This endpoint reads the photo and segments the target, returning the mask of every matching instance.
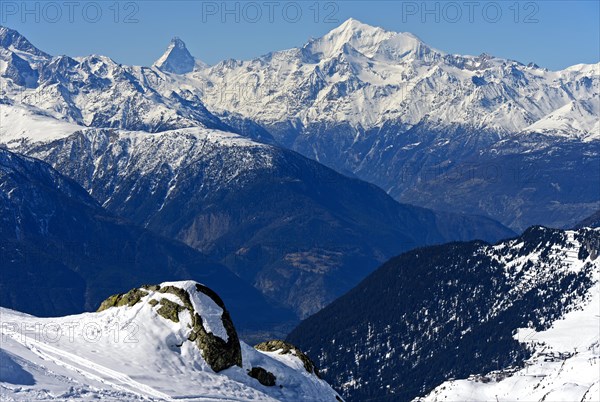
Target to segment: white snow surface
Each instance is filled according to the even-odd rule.
[[[538,401],[592,402],[600,400],[600,258],[579,260],[575,251],[580,247],[573,238],[574,232],[567,231],[570,240],[574,246],[561,258],[560,263],[551,270],[566,270],[570,272],[578,272],[586,264],[591,263],[593,268],[591,275],[594,284],[587,292],[584,298],[569,307],[569,311],[560,319],[553,322],[550,328],[539,332],[531,328],[520,328],[514,336],[519,341],[527,345],[533,353],[522,368],[506,369],[482,375],[473,375],[467,379],[448,381],[438,386],[424,398],[416,398],[420,402],[460,402],[493,401],[504,402],[525,401],[529,402]],[[507,270],[511,271],[523,266],[522,261],[517,261],[511,266],[507,266]],[[531,275],[523,286],[540,281],[536,275]],[[535,261],[536,256],[528,256],[526,260]],[[545,273],[541,272],[537,276],[543,277]]]
[[[38,108],[23,103],[7,104],[0,104],[0,144],[6,144],[10,149],[12,144],[23,142],[32,143],[45,143],[68,137],[76,132],[91,132],[99,130],[59,119],[52,115]],[[268,146],[231,132],[209,129],[199,126],[165,131],[157,133],[150,133],[143,131],[134,131],[119,129],[104,129],[108,131],[115,131],[122,138],[127,139],[133,143],[138,144],[146,142],[159,142],[173,136],[184,136],[192,138],[199,142],[205,142],[224,147],[249,147],[264,148]]]
[[[31,142],[47,142],[66,137],[79,130],[86,128],[73,123],[58,119],[46,112],[37,108],[23,104],[8,105],[4,104],[0,104],[0,142],[5,144],[16,143],[23,140]]]
[[[88,313],[63,317],[40,318],[0,307],[1,332],[0,355],[0,393],[3,401],[71,400],[78,401],[98,400],[121,401],[130,400],[245,401],[336,401],[336,393],[323,381],[303,370],[301,361],[290,355],[287,362],[269,353],[260,352],[241,342],[243,367],[234,366],[216,374],[205,361],[195,343],[187,340],[191,318],[188,311],[180,312],[178,324],[156,314],[158,306],[152,307],[148,301],[165,297],[183,304],[175,295],[148,291],[148,295],[132,307],[113,307],[98,313]],[[207,328],[221,338],[224,330],[220,315],[223,311],[208,297],[202,297],[195,291],[189,293],[195,309],[200,313]],[[258,365],[276,375],[276,386],[268,388],[246,374],[249,369]],[[171,285],[190,291],[196,282],[179,282],[165,282],[160,286]]]

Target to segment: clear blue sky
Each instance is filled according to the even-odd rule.
[[[533,62],[550,69],[559,69],[578,63],[594,63],[600,61],[600,0],[551,1],[402,1],[275,1],[265,0],[236,2],[210,1],[74,1],[70,4],[63,1],[28,2],[4,0],[0,4],[0,23],[20,31],[38,47],[54,55],[82,56],[94,53],[106,55],[123,64],[149,65],[162,54],[172,36],[178,36],[183,39],[194,56],[210,64],[229,58],[248,59],[268,52],[302,45],[311,37],[321,36],[350,17],[391,30],[413,32],[431,46],[450,53],[473,54],[487,53],[528,63]]]

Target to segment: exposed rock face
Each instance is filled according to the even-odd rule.
[[[254,378],[258,380],[262,385],[269,386],[274,386],[276,383],[276,378],[274,374],[268,371],[261,367],[253,367],[248,373],[249,376]]]
[[[159,285],[144,286],[122,294],[113,295],[104,301],[98,310],[99,312],[114,307],[133,306],[140,302],[145,303],[160,316],[176,323],[180,323],[180,314],[187,311],[191,318],[187,339],[196,344],[206,362],[214,371],[218,372],[233,366],[242,366],[242,355],[239,339],[229,314],[223,302],[217,294],[206,286],[193,282],[180,282],[166,283]],[[216,308],[221,310],[220,318],[215,321],[214,312]],[[210,317],[203,316],[204,311],[212,312]],[[172,297],[167,297],[166,294],[175,296],[179,301],[174,301]],[[265,381],[268,377],[261,376]]]
[[[163,317],[168,319],[178,324],[179,320],[178,316],[180,312],[185,310],[184,307],[168,299],[162,298],[159,303],[162,306],[156,312]]]
[[[269,341],[263,342],[254,346],[257,350],[261,351],[270,352],[278,352],[283,355],[287,354],[291,354],[297,357],[303,363],[304,367],[308,373],[313,374],[320,378],[318,370],[312,360],[304,353],[299,349],[293,345],[287,342],[280,340],[271,340]]]
[[[128,292],[124,294],[119,294],[113,295],[103,301],[97,311],[100,312],[112,307],[133,306],[139,302],[141,298],[146,296],[149,294],[141,289],[133,289]]]

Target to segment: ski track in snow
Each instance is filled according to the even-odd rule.
[[[150,396],[169,401],[174,400],[168,395],[160,392],[147,385],[139,383],[128,376],[124,374],[98,364],[89,360],[38,341],[23,334],[8,334],[2,331],[2,336],[10,336],[15,340],[35,353],[45,360],[49,360],[56,364],[79,373],[84,376],[89,378],[107,384],[109,386],[119,390],[136,393],[142,396]]]

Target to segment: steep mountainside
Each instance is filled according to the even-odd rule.
[[[583,303],[577,305],[561,319],[554,322],[551,328],[540,331],[529,329],[519,329],[515,336],[520,341],[525,343],[531,354],[522,367],[494,371],[490,373],[474,373],[467,379],[444,382],[419,402],[449,401],[493,401],[512,402],[516,400],[543,402],[548,401],[570,401],[591,402],[600,400],[600,377],[598,367],[600,363],[600,349],[598,319],[600,315],[600,287],[597,282],[588,292],[589,298]],[[598,270],[594,275],[598,279]]]
[[[314,369],[308,370],[305,365],[312,362],[301,352],[289,344],[287,349],[264,350],[258,345],[257,350],[240,341],[224,303],[214,291],[191,280],[143,287],[107,298],[98,312],[47,319],[39,318],[0,307],[3,323],[1,331],[3,341],[0,353],[0,388],[3,400],[31,401],[36,400],[74,400],[79,401],[100,400],[131,401],[135,400],[238,401],[341,401],[340,397],[317,374]]]
[[[596,303],[600,268],[600,229],[582,229],[572,232],[533,226],[517,238],[490,245],[481,242],[453,243],[410,251],[389,261],[349,292],[318,313],[302,322],[288,337],[289,341],[298,345],[315,358],[327,380],[351,401],[374,400],[405,401],[424,395],[446,380],[523,365],[526,358],[539,359],[540,347],[532,349],[520,343],[527,339],[515,335],[538,333],[542,334],[570,312],[584,308],[587,323],[598,320],[586,306]],[[582,377],[577,392],[586,385],[597,387],[598,378],[588,384],[588,377]],[[467,393],[450,400],[470,400]],[[574,326],[570,336],[576,337],[580,329]],[[563,387],[558,379],[555,388]],[[598,341],[597,336],[587,347]],[[593,357],[597,366],[597,352]]]
[[[560,228],[569,228],[598,208],[600,197],[600,140],[582,143],[548,138],[533,134],[526,137],[502,140],[470,155],[458,162],[415,173],[416,179],[421,181],[413,187],[405,191],[406,196],[401,198],[418,205],[439,210],[463,211],[495,217],[511,228],[521,229],[533,223],[541,223]],[[410,163],[405,166],[406,172],[412,171]],[[409,181],[412,175],[402,172]]]
[[[0,279],[0,305],[43,316],[72,314],[95,309],[107,294],[126,290],[138,283],[150,283],[166,279],[194,278],[209,284],[220,292],[231,307],[235,322],[243,330],[267,329],[274,323],[294,319],[290,313],[267,302],[262,295],[223,266],[212,262],[202,254],[183,244],[160,237],[106,211],[82,188],[73,181],[62,176],[45,163],[0,149],[0,261],[2,268]]]
[[[80,131],[68,137],[49,142],[29,143],[19,147],[30,155],[46,160],[61,172],[79,183],[108,210],[165,236],[179,240],[221,261],[270,298],[293,308],[300,317],[313,313],[353,286],[384,260],[403,251],[417,246],[454,240],[479,238],[495,240],[513,235],[509,230],[489,219],[434,212],[425,209],[399,204],[373,185],[343,176],[293,152],[252,141],[234,134],[196,128],[152,134],[92,129]]]

